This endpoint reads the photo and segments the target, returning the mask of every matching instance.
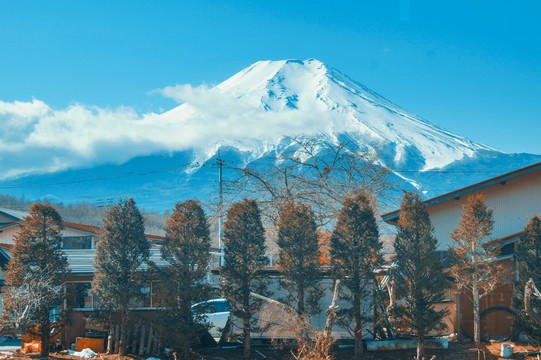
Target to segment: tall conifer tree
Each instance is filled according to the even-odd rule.
[[[265,296],[267,283],[260,271],[268,262],[265,252],[265,232],[261,220],[260,211],[255,200],[245,200],[235,204],[229,209],[224,227],[224,232],[223,236],[225,248],[225,264],[221,270],[222,281],[221,286],[222,291],[230,303],[232,313],[243,321],[243,330],[244,360],[250,359],[251,353],[251,344],[250,335],[255,326],[253,316],[260,307],[262,302],[250,296],[251,291]]]
[[[518,277],[515,288],[515,299],[516,315],[514,325],[534,342],[539,345],[541,344],[541,329],[533,319],[525,314],[524,309],[524,290],[527,282],[531,278],[537,286],[541,286],[541,218],[536,215],[531,217],[525,227],[519,241],[515,245],[515,260],[517,265]],[[536,297],[531,297],[530,302],[533,311],[540,315],[541,312],[541,300]]]
[[[198,201],[189,200],[182,203],[177,203],[173,212],[167,222],[166,235],[161,248],[162,257],[169,264],[163,269],[164,275],[164,322],[167,327],[164,332],[165,338],[171,346],[178,346],[177,351],[182,352],[182,358],[188,360],[191,356],[189,348],[195,337],[197,326],[196,322],[203,320],[198,318],[194,319],[191,309],[191,305],[208,297],[209,287],[203,281],[207,273],[210,257],[210,240],[207,219]]]
[[[15,242],[11,258],[5,276],[6,286],[3,290],[3,320],[8,322],[15,320],[29,332],[31,326],[38,326],[41,340],[41,358],[47,358],[49,354],[49,344],[51,329],[51,323],[50,312],[62,303],[64,296],[63,285],[69,272],[67,261],[62,252],[62,238],[61,234],[62,226],[62,220],[57,211],[49,204],[36,203],[30,209],[29,216],[25,217],[19,231],[15,237]],[[22,296],[18,296],[24,293],[24,288],[28,292]],[[20,309],[24,309],[21,314]]]
[[[313,212],[306,204],[289,202],[281,209],[278,225],[278,239],[277,243],[280,248],[280,258],[278,263],[284,279],[279,284],[290,294],[285,303],[295,306],[297,315],[303,317],[307,312],[312,313],[317,310],[319,300],[322,296],[322,291],[318,285],[321,278],[320,263],[319,238]]]
[[[403,320],[417,338],[418,342],[417,349],[417,359],[423,359],[425,355],[424,346],[424,339],[430,331],[442,330],[445,326],[441,319],[448,313],[444,310],[436,311],[433,305],[442,301],[444,297],[444,291],[447,285],[443,273],[443,266],[437,253],[437,240],[433,235],[433,228],[427,212],[419,196],[407,191],[400,205],[400,214],[398,222],[398,232],[395,239],[394,245],[396,253],[395,261],[396,265],[392,273],[396,290],[397,299],[402,299],[393,309],[394,314]]]
[[[333,272],[337,278],[341,279],[342,283],[351,293],[347,298],[353,307],[351,316],[354,322],[355,346],[355,358],[360,359],[363,354],[362,334],[364,321],[366,317],[362,308],[363,301],[367,301],[371,294],[370,283],[375,280],[374,271],[376,267],[382,264],[383,258],[381,253],[382,245],[379,240],[379,233],[375,216],[368,197],[364,194],[360,194],[345,200],[336,225],[331,237],[331,255]]]
[[[467,290],[463,292],[472,300],[474,316],[474,340],[478,349],[480,345],[480,299],[489,294],[496,286],[501,275],[501,266],[495,260],[499,250],[497,246],[486,244],[494,225],[493,210],[488,208],[485,202],[485,197],[480,193],[469,196],[463,207],[464,212],[458,225],[451,235],[454,243],[450,250],[450,255],[454,263],[451,272],[459,290]]]
[[[95,266],[95,274],[92,287],[97,300],[97,307],[100,311],[111,316],[118,312],[120,316],[121,339],[119,345],[119,354],[125,355],[127,348],[126,338],[130,312],[140,297],[142,288],[148,286],[148,280],[146,274],[141,269],[141,265],[147,263],[150,255],[150,244],[145,235],[143,218],[132,198],[124,201],[120,200],[117,205],[113,206],[103,219],[103,226],[96,245]]]

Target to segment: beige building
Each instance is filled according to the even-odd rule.
[[[483,337],[505,337],[511,335],[513,318],[512,314],[513,304],[514,279],[516,275],[513,253],[514,243],[519,239],[525,225],[531,216],[541,214],[541,162],[497,177],[424,201],[427,210],[434,227],[434,233],[439,242],[438,248],[444,259],[447,249],[452,245],[451,232],[457,227],[461,217],[462,206],[470,194],[481,193],[485,195],[487,205],[494,209],[494,215],[495,225],[492,233],[491,240],[499,241],[502,247],[499,259],[506,270],[501,276],[502,281],[497,289],[482,300],[481,309],[482,322],[481,329]],[[454,323],[455,332],[463,331],[466,336],[473,333],[472,307],[470,301],[465,296],[461,295],[450,301],[448,305],[455,319],[450,319],[450,323]],[[397,210],[383,215],[383,221],[395,226],[401,213]]]

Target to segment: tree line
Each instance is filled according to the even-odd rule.
[[[130,313],[142,287],[153,277],[162,281],[163,297],[161,314],[162,340],[188,359],[190,355],[189,349],[204,319],[193,315],[191,307],[194,303],[208,299],[210,288],[204,279],[207,275],[210,257],[210,238],[207,218],[199,202],[190,200],[177,204],[166,225],[166,235],[161,246],[161,254],[167,265],[159,268],[149,261],[150,244],[144,233],[143,217],[131,198],[112,207],[106,215],[96,245],[95,268],[92,291],[96,298],[96,319],[109,320],[115,315],[120,317],[119,354],[126,354],[126,339]],[[6,274],[6,286],[3,290],[4,321],[37,333],[42,338],[42,356],[47,356],[49,337],[56,325],[49,312],[62,303],[65,294],[61,289],[69,274],[67,262],[61,250],[62,221],[57,211],[49,204],[35,203],[15,239],[15,244]],[[429,217],[419,196],[406,192],[401,205],[395,244],[396,254],[391,272],[398,301],[392,308],[394,321],[400,320],[418,340],[418,359],[424,356],[423,342],[428,333],[442,328],[445,310],[436,311],[433,305],[443,300],[444,290],[450,286],[444,275]],[[362,335],[367,323],[373,320],[362,307],[373,294],[377,270],[384,263],[376,218],[368,195],[361,193],[344,201],[330,239],[330,273],[332,278],[341,279],[348,292],[342,296],[352,305],[340,315],[353,323],[356,359],[363,356]],[[268,262],[265,253],[265,233],[257,201],[244,199],[230,207],[224,226],[225,263],[221,270],[221,291],[231,304],[231,312],[242,321],[245,358],[250,358],[250,335],[258,326],[254,316],[263,302],[251,293],[269,296],[268,280],[263,271]],[[288,295],[280,301],[292,308],[302,321],[309,321],[309,316],[320,310],[322,268],[318,229],[310,206],[296,202],[286,203],[279,213],[278,230],[280,285]],[[487,208],[481,195],[468,198],[459,225],[451,235],[457,244],[451,249],[456,261],[451,271],[458,287],[470,289],[474,305],[475,339],[479,342],[478,300],[494,288],[499,269],[494,261],[495,249],[481,245],[493,227],[492,210]],[[541,221],[535,215],[527,224],[521,240],[517,245],[516,255],[521,273],[519,284],[523,284],[530,277],[539,282],[539,270],[541,266]],[[539,327],[520,312],[516,320],[520,327],[539,342]],[[533,308],[537,311],[541,303],[535,299]]]

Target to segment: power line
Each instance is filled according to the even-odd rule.
[[[36,183],[18,184],[4,185],[0,186],[0,190],[5,189],[9,189],[28,188],[44,186],[64,185],[81,183],[94,182],[118,179],[139,176],[143,176],[177,170],[185,168],[195,168],[199,167],[214,168],[221,168],[225,166],[230,169],[237,170],[240,168],[230,166],[229,164],[237,164],[248,165],[244,161],[227,160],[227,164],[219,156],[216,160],[217,164],[209,163],[194,163],[184,164],[169,168],[163,168],[133,172],[110,176],[106,176],[87,178],[81,178],[72,180],[56,181]],[[444,174],[449,173],[459,174],[464,173],[503,173],[511,171],[516,169],[429,169],[425,170],[407,169],[398,169],[386,168],[390,171],[396,173],[416,173],[420,174],[427,173],[440,173]],[[265,159],[260,159],[254,160],[262,164],[273,164],[277,160],[267,158]]]

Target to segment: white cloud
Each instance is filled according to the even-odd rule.
[[[207,85],[203,85],[195,87],[189,84],[178,84],[174,86],[168,86],[163,89],[154,90],[157,92],[164,96],[164,97],[172,99],[180,103],[186,102],[190,100],[196,100],[207,95],[210,89]]]
[[[204,86],[177,85],[158,90],[162,94],[184,104],[164,114],[139,114],[131,107],[105,108],[75,104],[63,109],[53,109],[40,100],[34,99],[29,102],[0,102],[0,160],[3,171],[0,178],[12,178],[31,173],[51,172],[72,168],[83,168],[105,163],[122,163],[136,156],[147,155],[162,151],[179,151],[194,148],[200,153],[216,147],[216,143],[230,143],[242,148],[256,147],[267,141],[286,135],[307,134],[322,131],[337,124],[328,113],[297,110],[269,111],[248,101],[234,97],[216,88]]]

